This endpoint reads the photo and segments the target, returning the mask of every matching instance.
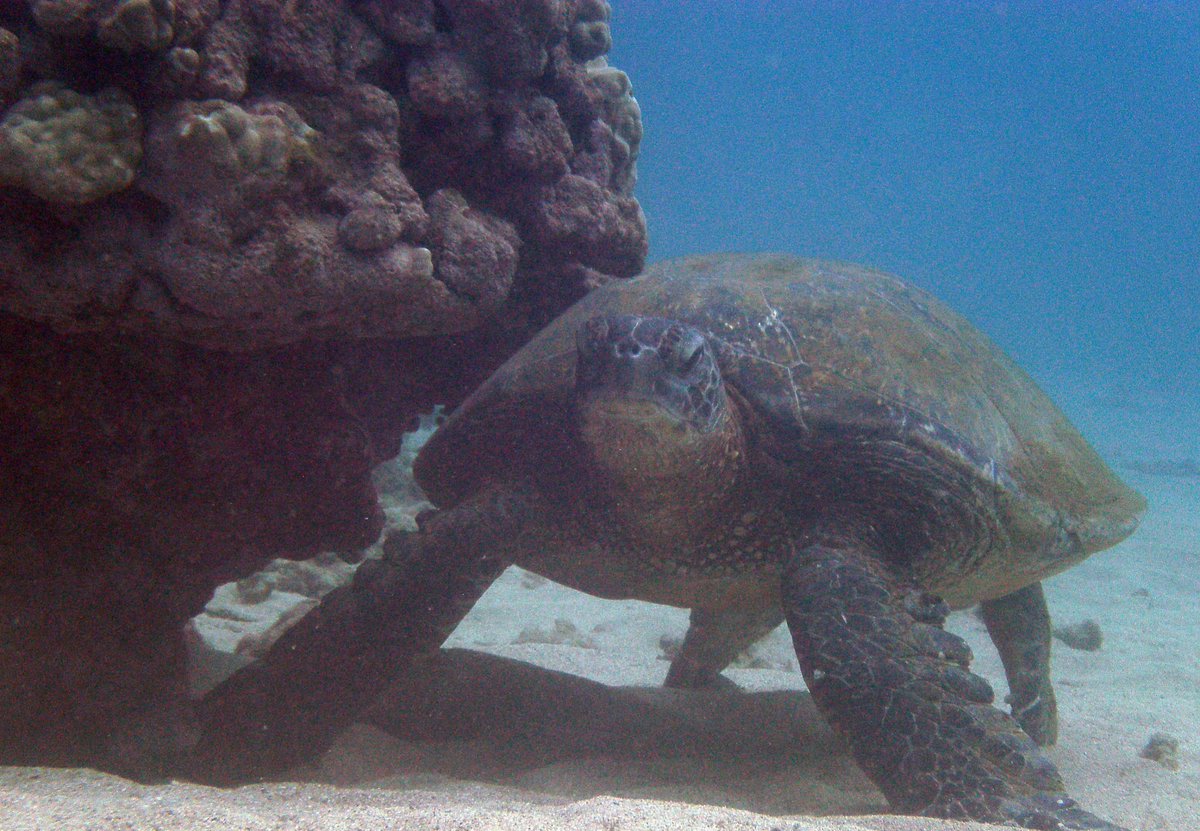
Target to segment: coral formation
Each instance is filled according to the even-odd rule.
[[[1179,770],[1179,740],[1170,734],[1159,732],[1154,732],[1138,755],[1142,757],[1158,763],[1170,770]]]
[[[14,33],[4,28],[0,28],[0,106],[4,103],[7,98],[19,85],[21,80],[20,73],[22,63],[19,39]]]
[[[1103,635],[1100,625],[1094,620],[1088,619],[1075,624],[1057,626],[1053,627],[1053,636],[1071,648],[1084,651],[1097,651],[1101,648],[1103,641]]]
[[[171,41],[174,35],[174,0],[119,0],[109,13],[100,18],[97,25],[97,33],[101,42],[128,52],[142,50],[155,51],[165,48]]]
[[[218,190],[236,188],[249,179],[285,175],[294,158],[311,155],[315,131],[303,122],[291,107],[285,104],[276,104],[249,112],[236,104],[219,100],[180,103],[167,121],[166,130],[170,135],[160,149],[164,157],[176,156],[165,162],[174,168],[169,174],[172,181],[187,171],[189,185],[194,184],[194,176],[218,180],[210,183]],[[165,191],[169,198],[173,190],[168,186]]]
[[[572,54],[580,60],[588,61],[605,54],[610,50],[612,44],[611,33],[608,22],[611,11],[608,3],[603,0],[583,0],[577,7],[570,27],[569,42]]]
[[[0,687],[0,760],[94,764],[144,775],[162,760],[114,756],[120,724],[157,724],[183,688],[180,630],[218,584],[245,576],[277,556],[304,557],[326,548],[350,552],[371,543],[382,521],[369,472],[396,451],[409,421],[439,403],[453,405],[547,319],[595,285],[639,272],[646,253],[645,222],[632,191],[641,122],[626,79],[601,59],[610,42],[606,3],[585,0],[20,0],[0,7],[0,430],[11,437],[0,463],[0,643],[0,675],[30,679],[23,693]],[[95,620],[112,621],[112,630],[90,635]]]
[[[452,189],[442,189],[432,194],[427,201],[432,227],[432,244],[437,256],[437,277],[458,295],[469,297],[479,308],[496,309],[507,295],[517,265],[519,238],[512,224],[483,210],[472,207],[462,194]]]
[[[12,265],[0,309],[50,324],[58,331],[156,332],[211,348],[253,349],[312,338],[409,336],[470,330],[489,319],[511,292],[528,285],[530,297],[554,292],[553,306],[576,298],[601,276],[636,274],[645,256],[645,223],[631,195],[641,118],[624,74],[603,64],[609,41],[607,3],[557,0],[367,3],[185,0],[40,0],[29,7],[27,54],[46,56],[31,75],[59,77],[53,90],[29,86],[3,115],[8,160],[2,181],[53,203],[82,204],[119,191],[124,197],[77,216],[31,214],[18,192],[0,193],[0,257]],[[483,240],[430,224],[428,199],[448,189],[510,230],[514,239],[495,247],[496,223],[472,224]],[[463,290],[462,266],[488,249],[512,268],[485,290]],[[0,61],[19,61],[15,34],[0,35]],[[50,237],[61,249],[53,260],[36,255]],[[98,254],[110,258],[104,281],[91,268]],[[53,303],[46,302],[45,283],[57,286]],[[145,158],[138,166],[144,122]]]
[[[543,644],[566,645],[584,649],[597,649],[598,645],[595,639],[579,630],[575,623],[563,618],[556,618],[552,630],[544,627],[530,626],[523,628],[513,642],[517,644]]]
[[[636,180],[636,161],[639,153],[642,136],[642,125],[640,108],[632,93],[632,84],[626,74],[602,61],[598,61],[588,68],[590,78],[602,92],[602,103],[606,117],[593,124],[602,139],[596,143],[600,147],[607,147],[608,153],[596,153],[598,160],[611,162],[612,166],[606,177],[596,177],[601,184],[608,178],[623,192],[631,192]]]
[[[216,15],[219,7],[219,0],[31,0],[30,10],[38,27],[48,33],[65,38],[94,38],[106,47],[129,53],[162,51],[175,41],[192,39],[200,33]]]
[[[116,88],[106,87],[94,96],[83,95],[53,81],[33,84],[21,99],[6,111],[0,123],[0,183],[21,186],[52,203],[79,204],[90,202],[125,189],[134,180],[134,172],[142,156],[140,118],[128,95]]]
[[[32,12],[38,26],[50,33],[64,37],[79,37],[88,33],[94,25],[94,11],[95,0],[35,0],[32,4]]]

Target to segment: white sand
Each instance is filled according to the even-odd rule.
[[[666,670],[658,639],[683,634],[687,613],[639,603],[599,601],[510,570],[488,593],[448,643],[575,674],[571,677],[456,650],[410,678],[399,694],[418,715],[397,720],[403,740],[362,724],[345,736],[314,775],[324,783],[263,785],[224,791],[182,784],[148,788],[86,771],[0,769],[0,829],[404,829],[870,829],[880,831],[988,828],[980,825],[870,816],[887,811],[881,796],[858,771],[814,711],[799,676],[785,629],[776,632],[757,649],[767,668],[728,671],[750,694],[672,692],[657,688]],[[1078,652],[1055,642],[1054,674],[1060,709],[1061,741],[1050,753],[1081,805],[1134,831],[1200,828],[1200,760],[1196,740],[1200,718],[1200,615],[1200,480],[1121,472],[1150,499],[1150,513],[1134,538],[1047,583],[1052,614],[1058,624],[1096,619],[1105,636],[1099,652]],[[1005,695],[1002,668],[981,624],[969,612],[954,615],[949,627],[969,641],[976,654],[975,669]],[[1160,730],[1180,739],[1179,769],[1173,770],[1138,756],[1150,735]],[[1096,444],[1109,453],[1146,451],[1126,423],[1124,431],[1104,433]],[[804,818],[815,814],[860,814],[852,817]]]
[[[147,787],[87,771],[0,769],[0,818],[6,831],[104,831],[108,829],[170,831],[213,828],[222,831],[365,831],[400,829],[415,831],[615,831],[670,831],[683,828],[721,829],[728,831],[987,831],[998,826],[868,816],[851,818],[771,818],[732,809],[691,806],[679,803],[599,797],[574,803],[550,802],[497,788],[466,784],[445,789],[403,788],[342,789],[330,786],[294,784],[256,786],[222,791],[187,784]]]

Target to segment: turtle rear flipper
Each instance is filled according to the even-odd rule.
[[[1051,626],[1050,618],[1041,584],[1035,583],[1020,590],[981,604],[982,617],[1002,660],[1010,690],[1008,700],[1013,716],[1029,736],[1040,746],[1051,746],[1057,741],[1058,723],[1056,700],[1050,677]]]
[[[415,658],[435,652],[510,561],[500,540],[517,539],[537,508],[519,489],[484,492],[454,508],[434,513],[417,533],[394,534],[385,543],[385,559],[363,563],[351,584],[329,592],[317,607],[284,633],[261,659],[234,674],[197,703],[200,737],[182,761],[180,775],[210,784],[231,785],[260,779],[315,760]]]
[[[783,606],[804,676],[819,710],[848,741],[855,759],[898,811],[908,814],[1017,824],[1024,828],[1124,830],[1080,809],[1066,795],[1058,771],[1011,717],[992,706],[991,686],[967,669],[971,653],[965,642],[940,628],[948,607],[928,593],[906,590],[877,556],[849,545],[843,548],[814,544],[795,552],[783,573]]]
[[[672,661],[664,683],[669,688],[695,689],[728,685],[737,687],[721,674],[741,653],[774,630],[784,619],[782,610],[776,604],[768,606],[738,606],[715,609],[696,607],[691,610],[689,626],[678,654]]]

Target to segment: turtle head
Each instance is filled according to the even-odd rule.
[[[713,346],[702,332],[683,323],[655,317],[614,315],[593,317],[578,329],[574,403],[575,424],[583,449],[599,479],[629,525],[642,535],[670,539],[706,527],[739,472],[743,443],[737,416],[729,402]]]
[[[636,420],[661,420],[665,428],[708,433],[718,428],[723,418],[726,402],[718,364],[707,338],[695,328],[662,318],[619,315],[592,317],[577,332],[576,398],[582,403],[599,406]]]

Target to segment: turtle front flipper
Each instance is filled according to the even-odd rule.
[[[1007,823],[1035,829],[1122,829],[1080,809],[1066,795],[1058,771],[1010,716],[991,706],[993,695],[988,683],[968,671],[971,652],[965,642],[940,628],[948,607],[936,597],[903,585],[875,555],[852,545],[811,544],[792,553],[783,572],[783,606],[805,680],[820,711],[848,741],[855,759],[898,811],[917,815]]]
[[[1002,660],[1010,690],[1006,701],[1010,704],[1013,716],[1029,736],[1041,746],[1053,745],[1057,739],[1058,725],[1056,700],[1050,677],[1051,627],[1050,617],[1041,583],[1035,583],[1020,590],[981,604],[982,617]]]
[[[257,780],[316,759],[370,702],[416,658],[436,650],[510,561],[503,541],[517,539],[536,509],[534,497],[511,490],[486,492],[452,509],[431,513],[418,532],[394,534],[384,543],[385,559],[362,563],[351,584],[327,593],[320,605],[285,632],[262,658],[231,676],[197,704],[200,738],[181,761],[179,775],[211,784],[230,785]]]
[[[664,683],[666,687],[692,689],[717,686],[723,681],[722,671],[742,652],[774,630],[784,619],[782,610],[776,604],[768,606],[739,606],[716,609],[697,607],[692,609],[689,626],[678,654],[672,661]]]

